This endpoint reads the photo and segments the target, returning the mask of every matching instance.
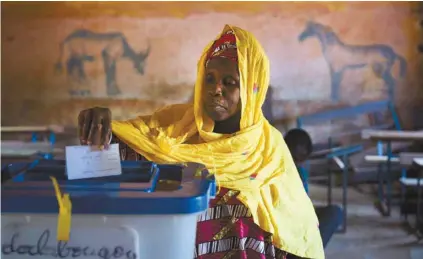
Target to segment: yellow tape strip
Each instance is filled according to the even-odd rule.
[[[56,196],[59,206],[58,224],[57,229],[57,240],[60,241],[68,241],[70,236],[71,220],[71,212],[72,206],[69,194],[65,194],[62,196],[59,186],[55,177],[49,177],[52,181],[55,190]]]

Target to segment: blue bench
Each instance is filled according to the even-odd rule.
[[[31,141],[28,143],[35,143],[33,144],[39,143],[40,140],[48,140],[48,142],[53,149],[57,141],[57,135],[65,133],[65,128],[61,126],[4,126],[6,127],[1,127],[1,131],[3,135],[12,134],[20,134],[18,135],[31,134]],[[45,159],[53,159],[55,155],[51,152],[37,152],[37,156],[43,157]],[[17,154],[16,157],[20,157]]]
[[[54,145],[56,141],[56,135],[64,131],[64,127],[58,126],[5,126],[1,128],[2,135],[3,134],[8,134],[10,133],[15,134],[30,133],[31,135],[31,142],[37,142],[41,137],[41,139],[47,137],[51,145]]]
[[[297,127],[303,129],[310,125],[325,124],[331,123],[337,120],[351,119],[358,116],[367,115],[370,122],[367,128],[374,129],[389,129],[393,128],[397,130],[401,130],[399,118],[391,101],[386,100],[363,103],[355,106],[335,109],[297,117]],[[333,160],[337,163],[338,167],[342,170],[342,178],[343,196],[342,200],[343,218],[343,225],[340,232],[346,232],[347,218],[347,191],[350,167],[349,158],[351,155],[362,151],[364,148],[363,142],[347,144],[343,146],[339,144],[337,140],[349,135],[360,134],[363,129],[356,129],[339,133],[328,136],[327,143],[323,143],[327,148],[324,150],[314,150],[312,157],[317,155],[324,158],[329,162]],[[331,167],[328,166],[327,176],[328,178],[328,193],[327,198],[328,205],[332,205],[332,176]],[[309,164],[305,162],[305,166],[301,169],[302,177],[308,180],[309,170]],[[378,155],[383,155],[383,143],[378,143],[377,151]],[[391,120],[386,123],[384,118],[387,113]],[[315,146],[323,144],[319,143]]]
[[[387,100],[381,100],[383,101],[378,101],[363,103],[355,106],[336,109],[316,113],[298,117],[297,120],[297,127],[301,128],[306,125],[315,124],[341,119],[350,118],[358,115],[369,114],[376,114],[376,116],[379,116],[381,112],[389,111],[391,113],[394,125],[396,129],[400,130],[401,128],[399,119],[394,106],[391,101]],[[376,128],[385,128],[393,126],[389,123],[390,124],[381,125]],[[376,120],[379,118],[375,118]]]

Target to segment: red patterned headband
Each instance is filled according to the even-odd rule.
[[[209,61],[214,58],[218,57],[227,58],[237,63],[238,63],[237,51],[228,51],[228,50],[237,48],[236,43],[236,39],[235,35],[233,31],[227,31],[226,33],[222,35],[219,39],[215,41],[209,51],[206,61],[206,66]]]

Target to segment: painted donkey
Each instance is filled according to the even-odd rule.
[[[86,78],[86,74],[84,68],[84,62],[93,62],[96,56],[101,56],[102,58],[106,79],[107,93],[109,96],[116,95],[121,93],[116,81],[116,64],[119,59],[124,58],[129,58],[132,62],[134,67],[139,74],[144,74],[146,60],[150,52],[150,43],[145,51],[137,53],[131,48],[123,34],[118,32],[106,33],[98,33],[88,30],[80,29],[73,32],[66,37],[60,44],[60,54],[59,59],[55,66],[56,70],[60,72],[63,70],[63,63],[66,63],[66,74],[76,81],[82,83]]]
[[[394,98],[394,89],[396,82],[392,74],[392,67],[397,59],[400,63],[400,76],[403,77],[405,76],[407,64],[405,59],[396,53],[390,46],[381,44],[365,45],[352,45],[346,44],[340,40],[330,27],[314,22],[308,22],[304,31],[299,35],[298,40],[301,42],[310,37],[316,37],[320,42],[323,55],[330,69],[331,81],[331,99],[334,101],[339,101],[339,90],[342,79],[343,72],[349,69],[358,69],[370,66],[375,74],[383,79],[387,88],[390,99]]]

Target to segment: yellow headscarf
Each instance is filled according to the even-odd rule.
[[[213,42],[206,47],[198,63],[198,73],[195,88],[194,105],[189,104],[171,105],[159,110],[150,116],[143,116],[123,122],[112,121],[112,132],[134,150],[150,160],[159,163],[175,163],[194,162],[204,164],[215,176],[219,186],[240,191],[238,199],[250,209],[255,223],[264,230],[273,234],[273,243],[280,249],[299,256],[309,258],[325,258],[316,215],[312,203],[305,192],[294,162],[280,132],[270,125],[264,117],[261,109],[269,83],[269,61],[262,47],[252,34],[237,27],[227,25],[217,39],[229,30],[233,31],[236,37],[240,77],[240,92],[242,105],[240,131],[235,134],[223,134],[213,133],[214,123],[210,118],[203,114],[202,99],[205,65],[207,54]],[[198,144],[186,144],[185,142],[197,134],[201,137],[202,142]],[[249,177],[258,174],[254,180]]]

